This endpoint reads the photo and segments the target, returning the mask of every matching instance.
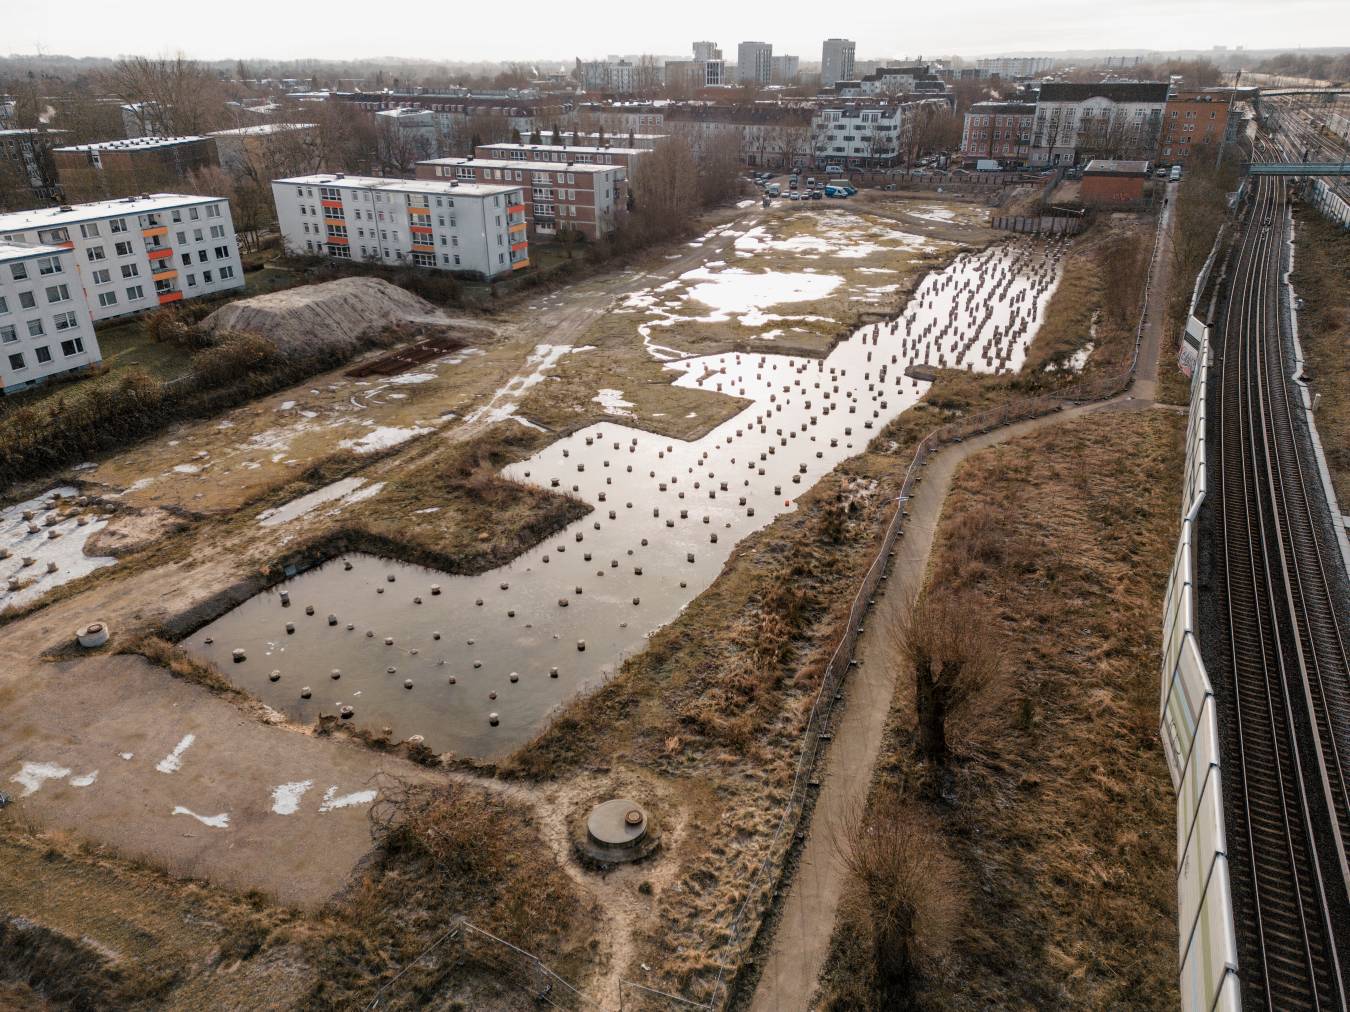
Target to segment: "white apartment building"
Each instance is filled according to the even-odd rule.
[[[91,365],[101,359],[92,319],[72,250],[63,247],[0,241],[0,388],[6,395],[29,387],[52,376]]]
[[[627,170],[629,178],[640,159],[649,153],[650,149],[639,147],[620,147],[587,145],[503,143],[479,145],[474,151],[475,157],[481,159],[605,165],[617,165]]]
[[[287,248],[293,252],[378,263],[433,268],[485,278],[496,277],[530,265],[522,187],[507,185],[479,185],[450,180],[397,179],[329,174],[315,174],[272,181],[279,226]]]
[[[1155,82],[1061,83],[1048,82],[1040,86],[1028,163],[1036,166],[1070,165],[1095,158],[1122,159],[1150,159],[1156,157],[1169,90],[1169,84]]]
[[[94,321],[156,308],[182,300],[243,288],[244,276],[229,206],[226,198],[160,193],[136,197],[0,214],[0,241],[58,246],[73,250],[75,263]]]
[[[821,88],[831,88],[840,81],[854,81],[856,44],[853,40],[835,38],[825,40],[822,49],[821,74]]]
[[[740,42],[738,46],[737,77],[738,82],[755,82],[768,85],[772,81],[772,44],[758,41]]]
[[[914,115],[925,106],[946,106],[945,99],[924,99],[891,105],[846,105],[818,109],[812,119],[810,134],[814,165],[818,168],[878,168],[892,166],[900,159],[911,137]]]

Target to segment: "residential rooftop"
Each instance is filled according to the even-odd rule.
[[[1084,168],[1084,175],[1147,175],[1150,162],[1142,160],[1091,159]]]
[[[343,174],[321,173],[273,180],[273,184],[283,184],[313,186],[339,186],[396,192],[409,192],[463,196],[487,196],[519,190],[521,186],[504,183],[481,184],[477,183],[466,183],[449,180],[404,179],[381,177],[369,177]],[[520,163],[509,163],[518,167]]]
[[[543,171],[557,171],[561,165],[568,171],[595,174],[622,170],[622,166],[579,162],[537,161],[510,159],[497,159],[473,157],[448,157],[418,161],[418,165],[463,166],[508,169],[537,169]]]
[[[530,152],[599,154],[603,153],[618,154],[645,155],[649,149],[637,148],[592,145],[544,144],[535,144],[505,142],[480,144],[479,148],[486,148]]]
[[[243,136],[266,135],[294,130],[316,128],[316,124],[308,123],[269,123],[210,132],[209,136]]]
[[[59,254],[69,252],[65,248],[38,244],[31,244],[17,243],[0,240],[0,262],[16,260],[46,255]]]
[[[100,152],[132,150],[148,150],[169,147],[206,140],[206,136],[176,136],[172,137],[152,136],[118,139],[108,141],[58,147],[53,150],[60,152],[87,152],[96,151]]]
[[[124,198],[57,207],[40,208],[0,214],[0,236],[36,228],[43,229],[73,225],[90,220],[154,212],[179,207],[213,203],[226,199],[222,197],[164,193],[157,193]]]

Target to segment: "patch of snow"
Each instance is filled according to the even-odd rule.
[[[609,415],[628,417],[632,417],[634,413],[630,409],[634,406],[632,402],[624,400],[622,391],[615,389],[600,389],[597,396],[591,400],[600,404],[604,412]]]
[[[301,796],[313,786],[312,779],[278,785],[272,789],[272,811],[279,815],[288,815],[293,814],[298,810]]]
[[[104,567],[115,565],[118,560],[107,556],[87,555],[85,549],[91,538],[107,526],[108,520],[99,514],[84,512],[86,523],[80,527],[78,515],[65,517],[48,527],[44,520],[52,511],[44,504],[56,495],[66,500],[79,494],[74,487],[60,486],[34,498],[0,509],[0,545],[10,550],[9,558],[0,559],[0,613],[11,607],[20,607],[39,599],[52,589]],[[32,532],[22,514],[32,510],[39,530]],[[7,589],[10,578],[18,581],[15,590]],[[57,566],[54,572],[47,572],[50,562]],[[30,558],[34,561],[25,567],[23,558]]]
[[[282,506],[265,510],[258,515],[259,524],[265,527],[276,526],[293,520],[308,513],[322,504],[348,496],[365,484],[366,479],[361,477],[349,477],[297,498]]]
[[[70,774],[71,770],[54,763],[46,763],[24,762],[18,773],[11,777],[10,781],[19,784],[23,789],[20,797],[26,797],[38,791],[47,780],[63,779]]]
[[[417,436],[433,431],[430,427],[414,426],[404,427],[376,426],[359,438],[341,440],[338,444],[339,448],[350,449],[359,454],[368,454],[398,445]]]
[[[213,828],[224,829],[229,828],[229,814],[225,813],[213,816],[205,816],[198,814],[183,806],[175,806],[171,815],[188,815],[205,825]]]
[[[331,786],[325,793],[319,808],[319,812],[323,813],[356,805],[368,804],[374,800],[377,795],[377,790],[371,789],[358,791],[342,796],[337,796],[337,786]]]
[[[156,770],[162,773],[169,774],[175,773],[181,768],[183,755],[195,740],[195,734],[189,733],[182,738],[171,752],[155,766]]]
[[[95,770],[90,773],[72,777],[69,782],[73,787],[82,788],[93,785],[97,780],[99,771]]]

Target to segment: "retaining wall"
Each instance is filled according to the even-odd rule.
[[[1160,733],[1177,799],[1177,882],[1181,1008],[1187,1012],[1239,1012],[1241,1006],[1234,913],[1228,867],[1215,699],[1196,640],[1195,550],[1199,515],[1206,493],[1206,404],[1210,350],[1208,329],[1202,326],[1190,400],[1180,538],[1166,590],[1161,691]]]
[[[1085,227],[1085,219],[1080,217],[1068,217],[1045,215],[1038,216],[999,216],[991,219],[991,228],[1026,233],[1037,233],[1063,235],[1076,235]]]

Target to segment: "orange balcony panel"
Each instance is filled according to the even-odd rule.
[[[327,226],[346,227],[347,223],[345,219],[337,218],[329,218],[325,217],[324,221]]]
[[[519,204],[509,205],[507,209],[509,214],[520,213],[525,213],[525,204]]]
[[[341,200],[331,199],[321,199],[321,206],[327,208],[337,208],[339,209],[343,207]]]
[[[343,245],[343,246],[348,245],[348,239],[344,237],[333,236],[329,236],[325,238],[328,244]]]
[[[157,236],[162,236],[167,234],[168,230],[167,226],[157,226],[141,230],[144,238],[153,238]]]
[[[171,247],[161,247],[159,248],[147,250],[147,257],[152,260],[164,258],[170,256],[173,251]]]
[[[520,241],[522,242],[513,243],[510,248],[513,252],[519,250],[524,249],[528,247],[528,241]]]
[[[529,266],[529,261],[527,258],[516,261],[512,264],[512,270],[516,270],[525,268]]]
[[[520,222],[511,223],[509,227],[509,231],[514,232],[525,230],[527,227],[527,222],[522,221]]]
[[[432,234],[432,228],[428,225],[410,225],[410,231],[415,234]]]
[[[61,248],[68,249],[73,249],[75,245],[73,241],[68,241],[55,244],[55,245]]]
[[[153,281],[169,280],[177,277],[177,269],[169,268],[152,274]]]
[[[158,298],[159,304],[163,305],[182,300],[184,295],[180,290],[160,294]]]
[[[413,252],[426,253],[434,253],[435,249],[434,245],[428,244],[413,244],[411,248]]]
[[[409,207],[407,212],[411,215],[420,216],[430,216],[431,212],[430,208],[418,207]]]

